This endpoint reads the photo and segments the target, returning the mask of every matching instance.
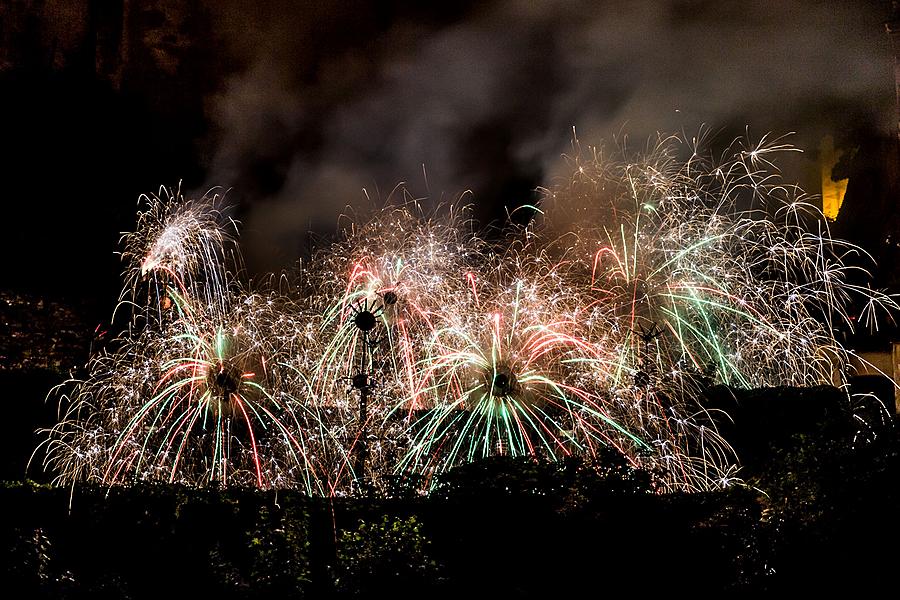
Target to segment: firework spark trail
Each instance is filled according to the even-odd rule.
[[[788,149],[777,141],[748,148],[734,145],[722,160],[711,164],[700,159],[695,146],[677,138],[667,138],[640,161],[614,160],[597,149],[575,150],[571,179],[545,191],[544,220],[536,232],[550,239],[562,228],[568,233],[557,253],[574,257],[570,285],[584,293],[585,339],[602,340],[614,349],[615,370],[588,361],[580,365],[622,408],[617,413],[623,424],[643,432],[660,450],[670,477],[665,483],[675,488],[702,489],[729,476],[732,452],[697,403],[709,382],[742,387],[832,384],[834,374],[844,372],[849,353],[833,336],[836,326],[853,326],[847,311],[855,294],[888,314],[897,308],[892,298],[851,283],[853,267],[843,264],[843,257],[859,250],[829,236],[823,215],[794,187],[784,185],[772,169],[772,153]],[[689,153],[686,162],[676,158]]]
[[[299,388],[296,368],[280,362],[285,355],[279,344],[295,335],[295,325],[264,296],[239,296],[229,316],[194,314],[174,321],[159,331],[151,327],[123,343],[114,354],[102,356],[92,364],[89,378],[76,386],[77,400],[70,410],[91,413],[91,419],[81,427],[68,427],[74,419],[64,419],[59,427],[60,439],[77,440],[76,445],[88,449],[101,433],[106,452],[93,452],[77,466],[67,452],[51,452],[51,459],[66,479],[76,470],[90,469],[93,479],[111,484],[145,480],[159,480],[196,485],[213,483],[267,487],[296,487],[311,493],[327,493],[328,488],[316,462],[318,439],[310,435],[319,420],[313,409],[293,398],[289,392]]]
[[[339,241],[322,247],[299,276],[299,296],[244,291],[239,250],[216,196],[187,201],[163,189],[138,216],[138,231],[123,236],[125,272],[120,306],[134,305],[133,320],[117,342],[90,361],[88,378],[62,388],[60,423],[48,432],[46,465],[65,483],[83,480],[116,484],[145,480],[298,488],[319,495],[353,494],[363,481],[381,490],[395,474],[431,477],[459,464],[491,455],[600,456],[609,447],[656,475],[659,490],[705,490],[732,483],[738,461],[702,404],[707,391],[716,383],[739,387],[830,384],[845,373],[851,353],[835,339],[835,329],[854,326],[850,308],[859,305],[872,325],[899,309],[891,296],[868,288],[862,268],[851,263],[864,252],[831,236],[822,214],[798,188],[782,183],[775,167],[776,153],[793,150],[779,139],[736,144],[718,159],[704,158],[701,141],[665,138],[639,158],[605,156],[600,149],[575,147],[570,177],[546,189],[537,220],[488,244],[475,232],[465,210],[454,207],[429,217],[409,198],[347,228]]]
[[[342,429],[346,456],[353,455],[363,443],[367,456],[365,472],[354,472],[361,466],[346,460],[340,467],[339,488],[346,489],[348,480],[365,480],[378,487],[408,446],[408,424],[415,412],[422,409],[431,398],[420,389],[419,366],[436,322],[448,299],[458,296],[464,283],[459,277],[469,263],[477,261],[480,243],[471,231],[465,208],[449,207],[439,217],[427,218],[416,203],[408,199],[398,206],[390,204],[362,223],[352,223],[341,240],[322,249],[311,261],[317,269],[307,274],[313,293],[304,299],[317,325],[317,334],[308,341],[321,347],[314,371],[312,394],[315,402],[329,412],[329,423]],[[367,407],[364,422],[360,407],[362,390],[354,387],[353,376],[365,376]]]
[[[832,357],[844,361],[846,352],[833,338],[833,327],[851,322],[846,311],[849,293],[872,293],[851,284],[841,258],[853,247],[830,237],[826,231],[808,232],[806,222],[824,223],[824,217],[796,190],[783,185],[773,174],[757,171],[755,164],[768,160],[773,148],[758,146],[751,151],[737,150],[730,160],[703,171],[694,160],[682,164],[672,159],[680,149],[676,138],[663,141],[649,160],[641,163],[617,163],[594,153],[586,160],[576,159],[575,178],[567,185],[548,191],[551,207],[566,209],[565,203],[579,204],[581,220],[593,225],[579,227],[576,248],[585,267],[572,284],[589,281],[599,322],[610,321],[628,326],[621,329],[629,336],[637,327],[655,324],[664,328],[668,364],[686,360],[696,369],[712,367],[719,382],[741,386],[829,384],[833,370]],[[875,293],[873,300],[893,310],[893,300]],[[638,346],[637,336],[631,336],[631,355]],[[552,223],[553,208],[547,208]]]
[[[432,407],[413,424],[413,443],[398,467],[432,475],[460,463],[496,454],[565,456],[575,452],[591,452],[597,444],[610,445],[629,456],[631,447],[648,446],[638,436],[626,430],[609,415],[600,398],[573,382],[567,363],[598,354],[595,347],[574,334],[579,325],[564,311],[570,301],[564,288],[555,289],[552,282],[557,279],[553,268],[543,274],[538,269],[519,270],[522,266],[532,267],[534,262],[518,254],[496,255],[481,277],[470,273],[467,279],[473,291],[437,318],[439,324],[426,346],[429,355],[418,368],[423,382],[416,387],[432,394]]]
[[[235,274],[242,270],[242,262],[236,245],[237,225],[222,212],[222,199],[216,194],[208,194],[197,200],[185,200],[180,192],[160,188],[158,195],[142,195],[138,203],[145,209],[138,211],[136,231],[121,236],[122,260],[126,266],[123,289],[120,295],[120,306],[127,306],[135,310],[134,318],[142,317],[148,322],[163,323],[163,313],[172,308],[172,292],[208,310],[224,311]]]
[[[343,240],[323,250],[315,261],[319,265],[315,300],[327,299],[328,304],[323,312],[322,335],[331,342],[321,362],[317,380],[321,386],[330,386],[356,364],[356,352],[359,347],[359,330],[352,321],[363,303],[376,312],[386,347],[381,353],[390,364],[387,372],[392,379],[391,384],[405,391],[411,390],[416,378],[417,353],[422,341],[429,338],[434,328],[434,315],[441,311],[447,299],[459,293],[459,275],[478,253],[478,243],[475,236],[465,234],[466,210],[450,209],[441,221],[424,218],[421,209],[412,202],[398,207],[389,207],[362,225],[354,224]],[[414,398],[410,408],[418,408],[419,401]]]

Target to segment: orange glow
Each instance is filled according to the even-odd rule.
[[[836,219],[847,189],[848,179],[843,179],[836,181],[832,179],[832,171],[844,152],[835,149],[833,137],[825,135],[820,145],[820,158],[823,212],[826,217],[831,220]]]

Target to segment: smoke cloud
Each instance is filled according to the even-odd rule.
[[[573,127],[589,143],[627,133],[630,146],[640,147],[657,132],[696,131],[705,122],[726,141],[749,126],[751,134],[799,132],[792,140],[812,161],[821,134],[842,134],[861,127],[890,130],[893,113],[890,50],[882,24],[890,3],[749,0],[742,2],[694,1],[595,2],[502,0],[439,13],[380,4],[361,9],[339,3],[297,10],[294,3],[275,2],[249,13],[236,3],[210,5],[214,28],[235,69],[205,102],[212,133],[208,141],[208,184],[232,188],[231,198],[239,203],[248,262],[253,270],[287,268],[303,250],[309,229],[332,232],[346,208],[384,201],[400,181],[432,205],[471,190],[479,219],[499,218],[505,208],[533,201],[535,187],[553,178],[561,154],[570,148]],[[796,177],[802,180],[804,164],[798,164]]]

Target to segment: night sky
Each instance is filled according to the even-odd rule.
[[[628,148],[642,148],[656,132],[696,134],[705,123],[714,135],[712,147],[723,146],[748,129],[752,135],[797,133],[788,139],[806,152],[784,164],[786,176],[817,194],[816,150],[825,133],[850,147],[861,137],[887,133],[895,126],[891,53],[882,23],[889,17],[890,2],[828,1],[454,2],[441,9],[404,1],[242,3],[235,0],[161,0],[142,2],[75,0],[14,1],[0,5],[0,117],[3,224],[0,286],[91,301],[107,312],[117,296],[118,233],[132,228],[139,194],[179,185],[190,196],[220,185],[243,225],[242,243],[247,264],[254,274],[288,269],[309,246],[308,231],[334,232],[340,213],[384,202],[400,181],[427,206],[457,199],[464,191],[483,224],[503,218],[506,209],[536,201],[535,188],[552,180],[575,130],[583,144],[627,138]]]
[[[855,248],[832,262],[827,244],[688,211],[658,221],[657,248],[619,260],[615,243],[571,259],[551,246],[507,241],[514,251],[453,262],[460,251],[416,244],[429,275],[404,291],[406,258],[366,294],[340,296],[325,284],[301,306],[284,307],[287,284],[271,297],[216,286],[205,263],[202,296],[155,265],[145,307],[113,313],[122,287],[119,238],[134,230],[140,195],[178,188],[188,197],[219,193],[239,226],[249,289],[269,274],[289,273],[344,222],[397,198],[415,198],[426,208],[469,203],[487,238],[514,208],[541,203],[540,189],[565,176],[573,141],[638,153],[663,135],[703,136],[709,155],[720,155],[739,137],[777,139],[800,148],[779,160],[785,180],[820,194],[820,146],[828,135],[845,157],[833,172],[850,183],[834,232],[864,246],[881,264],[871,281],[900,299],[900,146],[893,52],[884,22],[900,16],[900,0],[457,0],[433,6],[424,0],[0,0],[0,389],[5,390],[0,456],[0,571],[4,592],[24,580],[35,590],[21,597],[140,596],[321,595],[355,583],[352,568],[395,586],[406,568],[429,580],[416,597],[459,596],[478,585],[492,595],[554,597],[588,583],[592,591],[666,589],[803,592],[879,589],[896,569],[895,557],[880,549],[896,543],[900,444],[889,380],[853,364],[895,365],[900,323],[884,323],[878,336],[865,331],[857,295],[877,314],[883,297],[852,289],[870,281],[850,268],[866,260]],[[323,281],[349,263],[336,251]],[[35,488],[57,474],[68,489]],[[659,214],[678,202],[635,206]],[[721,494],[662,494],[704,488]],[[276,491],[250,495],[243,484]]]

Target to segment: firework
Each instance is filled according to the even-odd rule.
[[[610,448],[655,475],[659,490],[706,490],[733,483],[738,462],[703,403],[710,387],[842,384],[850,353],[835,337],[837,328],[852,328],[851,307],[859,307],[872,325],[898,308],[892,298],[863,284],[865,273],[848,259],[865,253],[831,236],[824,218],[798,188],[782,183],[773,164],[777,152],[792,150],[779,140],[733,146],[718,159],[704,158],[697,142],[668,137],[638,158],[606,156],[599,148],[578,148],[569,160],[571,176],[544,190],[539,219],[525,227],[511,227],[489,243],[475,232],[465,210],[454,207],[427,216],[413,200],[389,205],[314,254],[291,297],[240,284],[241,264],[235,236],[216,196],[189,201],[163,190],[138,217],[138,231],[123,236],[125,270],[122,304],[136,307],[128,328],[110,349],[92,359],[85,379],[63,387],[62,416],[47,438],[47,466],[65,483],[84,480],[115,484],[153,479],[183,483],[297,488],[321,496],[379,490],[396,474],[431,477],[462,463],[494,455],[601,456]]]
[[[665,372],[678,365],[712,376],[717,382],[742,387],[827,384],[846,361],[846,350],[834,339],[835,328],[853,326],[848,311],[854,294],[889,312],[897,307],[891,298],[850,283],[851,266],[843,264],[843,257],[859,250],[830,236],[824,217],[796,187],[784,185],[775,174],[760,169],[782,145],[758,145],[750,150],[740,146],[725,160],[711,165],[699,160],[696,148],[689,148],[691,158],[683,163],[675,158],[685,150],[683,140],[672,138],[662,141],[649,158],[635,164],[605,159],[597,150],[576,159],[572,181],[548,191],[548,223],[553,221],[555,212],[576,206],[581,215],[567,249],[582,267],[571,283],[584,291],[590,321],[600,324],[603,334],[616,329],[624,336],[619,355],[626,365],[643,361],[640,331],[657,327],[655,363]]]
[[[892,313],[897,307],[892,298],[852,283],[854,267],[844,263],[845,256],[862,251],[830,236],[825,219],[796,186],[784,185],[773,168],[773,154],[791,149],[778,142],[763,141],[756,146],[734,145],[719,161],[702,160],[697,146],[679,138],[666,138],[639,161],[609,158],[598,149],[578,150],[572,160],[572,178],[545,191],[544,221],[536,230],[545,237],[566,233],[547,245],[571,261],[568,284],[581,296],[581,318],[588,328],[583,336],[611,350],[600,361],[592,359],[578,365],[619,409],[613,412],[625,426],[644,433],[658,451],[650,460],[662,465],[666,485],[679,489],[704,489],[730,479],[735,457],[700,404],[707,388],[714,383],[746,388],[785,385],[805,386],[841,383],[850,352],[834,338],[838,327],[853,328],[848,310],[862,298],[869,310]]]
[[[467,277],[471,287],[462,302],[445,311],[426,346],[428,355],[419,366],[420,380],[415,391],[431,394],[430,409],[421,412],[412,424],[413,440],[408,452],[399,466],[429,475],[461,463],[497,454],[516,456],[532,455],[563,456],[575,453],[593,453],[598,445],[611,446],[628,455],[647,444],[637,435],[623,428],[608,412],[602,399],[580,384],[570,364],[596,357],[602,350],[579,336],[579,324],[574,320],[567,291],[552,284],[559,281],[553,269],[545,274],[536,269],[507,271],[506,265],[534,267],[532,260],[523,265],[513,257],[501,255],[480,276],[470,272]]]
[[[158,195],[144,195],[140,197],[136,231],[122,235],[122,260],[125,265],[124,282],[120,303],[136,309],[136,316],[143,316],[146,322],[164,322],[164,314],[170,313],[174,305],[173,294],[208,310],[225,311],[231,281],[243,266],[235,242],[237,225],[222,212],[222,200],[217,194],[209,194],[197,200],[185,200],[180,192],[160,188]]]
[[[313,300],[323,305],[322,334],[330,341],[320,363],[318,381],[321,386],[328,386],[354,368],[359,367],[360,336],[375,328],[374,321],[367,331],[359,326],[360,312],[376,317],[380,339],[380,358],[387,363],[380,374],[381,387],[393,386],[392,396],[407,394],[415,388],[421,348],[433,333],[435,316],[442,312],[446,302],[464,290],[466,265],[476,260],[479,250],[478,239],[465,232],[466,211],[452,208],[439,218],[425,218],[419,205],[408,202],[400,206],[387,208],[363,225],[351,227],[344,240],[324,250],[316,260],[320,270],[314,275],[318,282]],[[409,408],[419,408],[420,400],[413,393]],[[371,363],[363,369],[372,370]]]
[[[479,242],[467,229],[466,210],[452,207],[428,218],[414,201],[408,199],[398,206],[389,205],[363,223],[348,226],[341,240],[321,250],[311,262],[317,269],[306,274],[311,292],[304,300],[314,317],[319,334],[310,343],[321,348],[314,369],[313,400],[331,415],[332,422],[342,422],[347,453],[354,458],[345,462],[342,480],[359,481],[378,487],[408,446],[408,421],[427,401],[419,387],[419,366],[445,301],[464,290],[465,265],[477,259]]]
[[[107,484],[159,480],[196,485],[220,484],[302,488],[311,493],[327,493],[327,478],[319,473],[317,436],[310,436],[320,419],[312,406],[297,400],[291,393],[302,388],[302,377],[296,367],[281,360],[290,355],[283,346],[296,335],[295,324],[276,308],[276,299],[257,295],[239,295],[228,313],[201,314],[176,301],[181,317],[161,329],[147,328],[133,339],[123,340],[115,352],[93,360],[88,379],[77,383],[68,416],[57,426],[56,437],[48,452],[49,460],[64,479],[84,476]]]

